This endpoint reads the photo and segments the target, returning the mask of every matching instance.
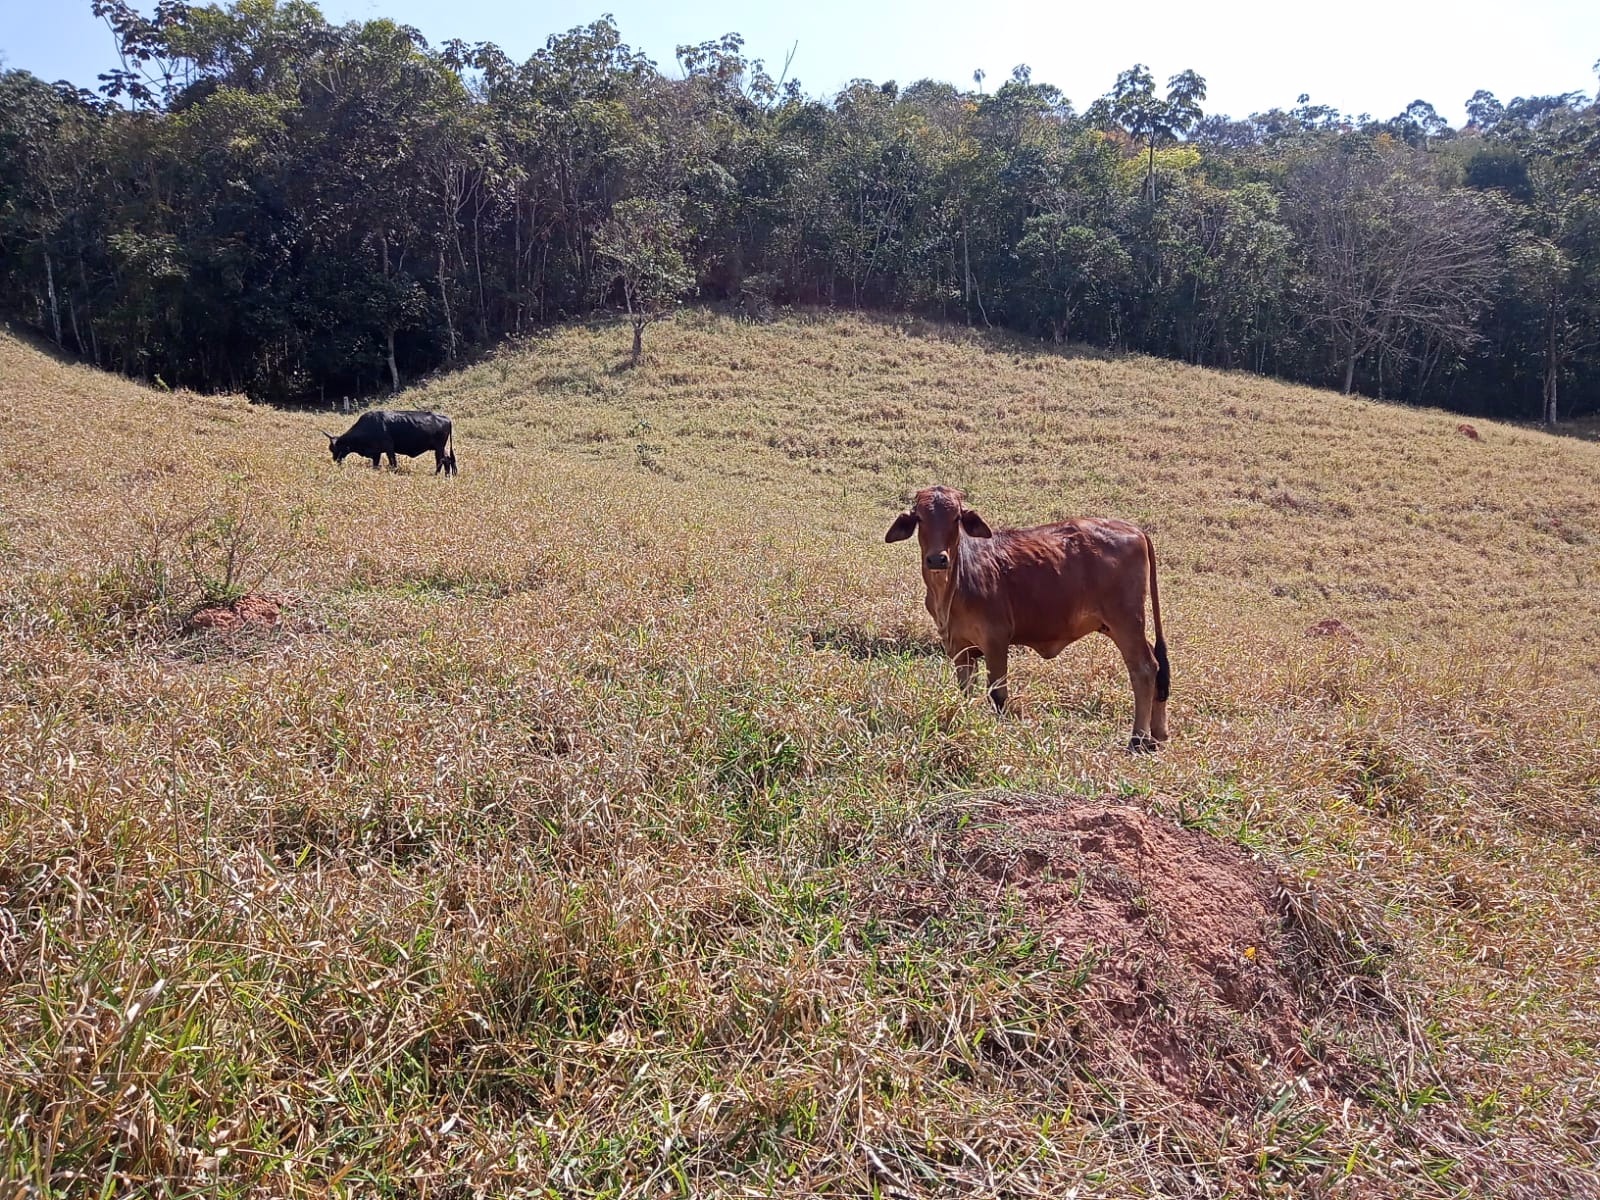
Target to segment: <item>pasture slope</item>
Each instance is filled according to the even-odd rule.
[[[1600,719],[1600,445],[1454,417],[1149,360],[1081,354],[914,322],[798,315],[758,328],[694,311],[651,333],[645,366],[629,372],[617,326],[566,327],[405,395],[455,417],[460,477],[437,480],[424,459],[395,474],[328,462],[320,416],[140,388],[0,338],[0,781],[0,1175],[28,1195],[385,1196],[1600,1196]],[[1173,742],[1161,756],[1129,759],[1127,678],[1109,641],[1014,660],[1014,716],[959,698],[922,608],[914,551],[881,538],[909,490],[936,480],[961,485],[992,524],[1096,513],[1140,520],[1154,533],[1173,668]]]

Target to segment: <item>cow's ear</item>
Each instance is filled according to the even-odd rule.
[[[886,532],[884,540],[890,543],[910,538],[915,530],[918,519],[915,514],[907,512],[899,515]]]
[[[960,522],[963,529],[968,535],[978,538],[988,538],[992,537],[992,531],[985,521],[976,511],[968,509],[962,512]]]

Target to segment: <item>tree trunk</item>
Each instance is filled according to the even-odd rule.
[[[63,346],[61,325],[58,300],[54,280],[52,258],[47,247],[44,255],[47,272],[47,285],[54,336],[54,340],[58,346]]]
[[[453,364],[456,355],[457,337],[449,302],[444,251],[441,245],[438,260],[438,284],[441,302],[447,330],[447,360]]]
[[[91,353],[96,366],[100,366],[100,356],[97,335],[94,323],[94,313],[92,304],[88,298],[91,294],[88,284],[86,268],[83,257],[81,237],[80,237],[76,253],[80,282],[80,293],[86,297],[84,323],[88,326],[89,336],[89,353]],[[80,350],[82,348],[80,336]]]
[[[488,327],[488,322],[485,289],[483,274],[480,225],[483,205],[481,198],[475,210],[473,225],[474,263],[477,284],[479,337],[484,337]]]
[[[392,317],[386,321],[387,364],[390,372],[393,393],[398,393],[400,389],[400,378],[396,362],[395,345],[395,327]],[[380,235],[383,273],[387,282],[391,277],[389,248],[387,233]]]
[[[80,358],[86,356],[87,352],[77,318],[75,304],[70,290],[68,296],[69,318]]]
[[[522,198],[519,188],[515,203],[515,213],[512,223],[514,242],[514,255],[512,265],[512,283],[511,290],[514,308],[514,332],[519,335],[525,331],[523,322],[525,309],[522,276],[523,269],[522,232],[521,216]]]
[[[965,214],[962,216],[962,244],[964,287],[964,307],[968,325],[971,325],[971,303],[975,298],[982,320],[987,328],[992,328],[981,298],[981,290],[970,266],[969,244]]]
[[[632,323],[633,335],[631,358],[631,366],[638,367],[642,360],[642,335],[646,320],[645,313],[641,310],[636,311],[634,304],[634,294],[628,278],[623,276],[623,291],[626,310]]]
[[[1547,321],[1546,356],[1546,364],[1543,393],[1543,416],[1545,424],[1553,428],[1558,425],[1558,387],[1559,365],[1555,312],[1553,306]]]
[[[971,326],[971,314],[970,299],[972,284],[972,276],[965,218],[963,215],[962,230],[963,281],[963,302],[967,324]]]
[[[546,319],[546,293],[545,282],[548,275],[550,250],[548,240],[541,250],[538,276],[539,284],[536,295],[538,308],[538,321],[542,324]]]
[[[1352,345],[1349,349],[1346,359],[1343,387],[1343,394],[1348,395],[1352,394],[1353,388],[1353,379],[1357,356],[1356,348]]]

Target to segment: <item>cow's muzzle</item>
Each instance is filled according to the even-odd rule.
[[[941,571],[949,568],[949,555],[943,551],[925,556],[925,563],[928,569]]]

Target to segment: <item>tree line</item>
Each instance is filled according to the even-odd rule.
[[[284,401],[392,388],[498,339],[607,306],[632,315],[636,359],[646,325],[676,299],[697,295],[761,320],[778,303],[896,309],[1496,416],[1550,421],[1600,410],[1600,103],[1582,92],[1501,100],[1478,91],[1459,130],[1420,100],[1390,119],[1348,115],[1308,100],[1239,120],[1205,113],[1206,81],[1190,70],[1162,84],[1137,64],[1083,110],[1021,66],[998,86],[857,81],[822,99],[746,56],[738,35],[680,48],[669,72],[627,45],[609,18],[556,36],[522,63],[490,44],[430,46],[416,30],[383,19],[331,24],[310,0],[236,0],[224,5],[162,0],[148,17],[123,0],[90,0],[112,31],[118,62],[91,91],[12,70],[0,74],[0,307],[73,354],[140,378]]]

